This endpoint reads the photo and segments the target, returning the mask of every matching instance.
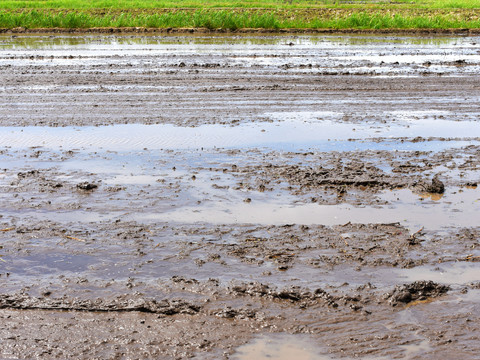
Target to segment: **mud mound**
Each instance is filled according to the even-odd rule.
[[[414,184],[413,188],[417,190],[416,191],[429,193],[436,194],[443,194],[445,191],[445,187],[444,183],[440,180],[439,180],[438,176],[435,176],[429,184],[427,181],[422,181]]]
[[[417,281],[410,284],[397,285],[393,291],[387,294],[387,298],[391,306],[396,306],[400,304],[407,304],[414,301],[419,300],[425,300],[428,298],[432,298],[437,297],[444,294],[449,290],[448,286],[435,283],[432,281]]]
[[[164,300],[158,301],[154,299],[149,299],[141,297],[136,297],[130,298],[127,296],[119,296],[115,299],[111,300],[98,299],[94,300],[82,300],[74,298],[63,297],[58,299],[46,297],[34,297],[24,294],[2,294],[0,297],[0,309],[34,309],[53,310],[76,311],[88,311],[101,312],[106,311],[127,312],[134,311],[170,315],[181,313],[184,314],[194,314],[201,310],[199,305],[189,303],[183,300]]]

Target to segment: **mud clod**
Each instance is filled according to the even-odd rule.
[[[85,182],[81,182],[83,183],[77,184],[77,188],[81,190],[88,191],[90,191],[98,188],[98,185],[93,183]]]
[[[444,183],[440,180],[439,180],[438,176],[435,176],[432,180],[432,181],[431,185],[427,188],[427,192],[437,194],[443,194],[445,191],[445,187]]]
[[[431,183],[425,182],[420,182],[416,184],[416,187],[418,191],[427,193],[436,194],[443,194],[445,191],[445,186],[443,182],[437,177],[439,176],[435,176],[432,180]]]
[[[444,294],[450,289],[449,286],[435,283],[432,281],[418,281],[410,284],[397,285],[393,291],[387,294],[386,298],[389,299],[390,306],[396,306],[400,304],[407,304],[414,301],[419,300],[425,300],[428,298],[434,298],[440,296]]]

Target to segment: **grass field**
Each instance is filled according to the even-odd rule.
[[[366,1],[346,0],[250,0],[240,1],[214,0],[203,2],[196,0],[182,0],[178,1],[164,0],[151,1],[139,0],[125,0],[121,1],[107,0],[3,0],[0,4],[0,28],[8,29],[21,27],[28,28],[69,28],[123,27],[232,29],[251,28],[278,29],[415,29],[452,29],[457,28],[480,29],[480,0],[398,0],[392,1],[373,0]]]
[[[207,1],[193,0],[118,0],[120,1],[111,0],[2,0],[0,8],[5,9],[34,9],[38,8],[59,9],[93,9],[97,8],[120,9],[145,9],[168,8],[287,8],[323,8],[327,7],[372,8],[386,8],[398,7],[439,9],[452,8],[480,8],[480,0],[398,0],[394,1],[376,0],[363,1],[357,0],[348,1],[326,0],[245,0],[241,1],[237,0],[211,0]]]

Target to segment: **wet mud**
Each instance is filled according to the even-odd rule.
[[[169,359],[260,359],[290,355],[302,359],[394,359],[476,358],[479,350],[480,192],[480,107],[480,41],[479,37],[335,36],[86,36],[5,36],[0,40],[0,358]]]

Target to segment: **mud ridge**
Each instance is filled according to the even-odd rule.
[[[111,300],[100,299],[94,300],[83,300],[64,297],[59,299],[47,297],[33,297],[23,294],[6,295],[2,294],[0,297],[0,309],[44,310],[80,311],[101,312],[130,312],[134,311],[167,315],[182,314],[193,314],[197,313],[201,310],[201,306],[197,304],[189,303],[183,300],[166,300],[158,301],[154,299],[148,299],[139,297],[131,298],[127,296],[119,296],[115,299]]]
[[[441,29],[307,29],[266,29],[244,28],[231,30],[227,29],[187,28],[147,28],[141,27],[129,28],[89,28],[85,29],[65,28],[0,28],[0,34],[94,34],[123,34],[127,35],[132,34],[264,34],[333,34],[368,34],[391,35],[466,35],[475,36],[480,34],[480,29],[465,29],[461,28]]]

